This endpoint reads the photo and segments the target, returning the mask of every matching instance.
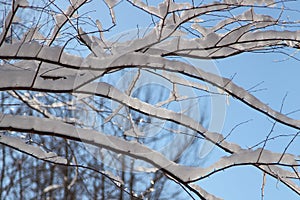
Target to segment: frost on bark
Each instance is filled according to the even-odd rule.
[[[56,197],[58,191],[72,199],[71,193],[77,195],[87,190],[87,194],[99,198],[110,198],[117,196],[121,199],[126,195],[139,199],[159,197],[164,190],[159,186],[167,180],[179,185],[189,198],[212,199],[222,198],[204,189],[200,182],[227,169],[239,166],[250,166],[262,172],[263,176],[272,177],[288,187],[292,192],[300,195],[299,180],[299,156],[296,151],[290,152],[288,148],[296,143],[300,129],[300,120],[292,118],[262,101],[248,90],[238,85],[231,79],[202,69],[188,62],[176,58],[191,58],[199,60],[222,59],[247,52],[260,53],[281,53],[292,59],[297,60],[300,38],[299,21],[288,18],[288,13],[300,12],[289,7],[289,2],[268,0],[262,1],[248,0],[200,1],[187,1],[183,3],[167,0],[158,3],[139,0],[131,1],[106,0],[101,3],[83,0],[72,0],[65,4],[54,1],[42,2],[16,0],[0,2],[1,10],[0,57],[1,61],[0,72],[1,107],[0,120],[0,142],[2,146],[1,177],[10,176],[6,166],[15,158],[10,158],[13,153],[8,154],[5,146],[51,164],[48,184],[40,191],[31,190],[31,196]],[[208,95],[216,95],[225,96],[268,117],[273,123],[272,131],[263,133],[264,140],[251,147],[229,141],[229,135],[211,130],[204,124],[205,120],[193,117],[186,111],[176,111],[168,104],[188,101],[188,97],[179,94],[177,89],[180,85]],[[151,19],[151,24],[146,30],[137,28],[138,36],[131,39],[109,38],[109,33],[123,24],[118,24],[118,7],[129,6]],[[152,90],[134,92],[135,86],[145,73],[164,79],[172,85],[171,94],[162,100],[163,93],[156,93]],[[208,166],[202,166],[192,160],[196,158],[198,141],[207,141],[224,154],[220,158]],[[290,128],[294,131],[288,143],[283,150],[271,150],[267,148],[268,141],[277,137],[270,137],[276,123]],[[169,148],[169,152],[160,149],[167,145],[167,140],[178,135],[192,133],[184,139],[192,142],[171,144],[179,148]],[[163,128],[166,135],[147,138],[140,124],[145,124],[153,130],[158,127]],[[125,90],[119,88],[117,82],[121,75],[129,71],[134,73]],[[104,183],[98,184],[81,182],[86,173],[100,174],[94,181]],[[53,176],[57,176],[54,167],[65,166],[60,174],[64,177],[60,183],[53,182]],[[120,189],[118,194],[112,191],[109,197],[111,187],[105,187],[104,181],[110,180],[114,186]],[[2,178],[0,189],[14,187]],[[25,187],[21,180],[17,188],[21,194]],[[217,88],[218,94],[212,94],[207,85]],[[132,172],[144,173],[146,181]],[[101,20],[99,13],[107,15],[109,20]],[[264,196],[265,178],[261,187],[261,196]],[[0,198],[11,195],[7,189]],[[149,101],[155,96],[156,102]],[[18,170],[22,170],[22,161]],[[109,161],[104,159],[109,154]],[[80,181],[81,185],[74,191]],[[125,123],[119,123],[121,118]],[[90,11],[95,14],[89,16]]]

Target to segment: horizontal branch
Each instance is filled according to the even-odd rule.
[[[104,134],[98,131],[78,128],[73,125],[64,123],[59,120],[49,119],[30,116],[23,116],[4,114],[0,114],[0,130],[4,130],[31,133],[45,135],[56,136],[90,144],[139,159],[143,160],[169,173],[184,182],[192,182],[204,178],[224,169],[239,165],[278,165],[294,167],[298,166],[295,155],[274,153],[270,151],[262,149],[250,150],[242,150],[229,156],[225,156],[215,163],[206,168],[194,167],[179,165],[165,158],[162,154],[143,145],[135,141],[127,141],[115,136]],[[37,147],[33,147],[17,139],[10,139],[10,137],[0,137],[0,142],[4,144],[9,144],[20,147],[22,151],[30,152],[38,157],[45,159],[50,159],[49,161],[53,161],[52,159],[58,159],[56,155],[43,152]],[[280,174],[281,178],[291,177],[293,174],[283,169]],[[64,159],[60,162],[64,164]]]
[[[65,158],[57,155],[56,153],[52,152],[46,152],[37,146],[34,146],[30,144],[28,144],[23,140],[16,137],[13,137],[5,135],[0,133],[0,144],[10,147],[18,151],[26,154],[38,159],[55,164],[74,167],[78,167],[87,169],[95,171],[102,174],[103,175],[113,182],[116,186],[121,185],[119,184],[124,185],[124,182],[119,178],[121,177],[113,176],[110,172],[100,171],[90,167],[85,166],[70,162]]]
[[[65,78],[56,80],[38,78],[34,84],[34,87],[28,88],[31,84],[33,73],[32,71],[7,71],[5,75],[2,71],[0,74],[2,80],[0,84],[0,90],[11,89],[28,89],[44,91],[69,92],[77,87],[89,82],[88,80],[99,77],[106,72],[114,69],[135,68],[139,67],[151,69],[157,69],[180,73],[209,83],[225,91],[232,96],[254,109],[281,123],[294,128],[300,130],[300,120],[296,120],[288,117],[273,109],[242,88],[233,83],[232,80],[210,73],[183,62],[171,60],[157,56],[150,55],[139,53],[129,53],[119,56],[112,56],[108,58],[97,58],[93,57],[84,59],[64,53],[62,53],[60,58],[57,58],[57,48],[37,46],[43,49],[40,54],[36,52],[37,55],[33,56],[31,51],[25,50],[25,48],[29,49],[40,44],[34,43],[26,43],[17,47],[16,44],[6,46],[6,48],[0,48],[0,58],[23,59],[32,59],[46,62],[72,69],[85,70],[84,74],[78,72],[77,76],[66,76]],[[62,68],[51,72],[53,72],[52,76],[59,76],[66,69]],[[11,76],[7,76],[10,72]],[[13,79],[10,77],[16,77]]]

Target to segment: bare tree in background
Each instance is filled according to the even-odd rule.
[[[266,177],[271,177],[288,187],[291,193],[300,194],[299,181],[299,157],[297,151],[290,151],[290,147],[296,143],[300,128],[300,121],[272,108],[253,95],[251,91],[241,87],[232,80],[204,70],[179,58],[192,58],[199,60],[222,59],[246,52],[270,54],[281,53],[292,59],[298,60],[297,55],[300,39],[299,22],[287,16],[300,13],[288,7],[293,1],[254,0],[194,1],[179,2],[166,0],[159,3],[139,0],[127,1],[106,0],[102,1],[72,0],[69,1],[0,1],[1,18],[0,51],[0,87],[1,91],[0,136],[1,150],[0,173],[0,199],[12,198],[27,199],[74,199],[78,198],[99,199],[147,199],[179,198],[220,199],[216,195],[205,190],[200,183],[226,169],[241,166],[251,166],[262,172],[261,196],[263,200]],[[249,147],[229,140],[230,134],[208,130],[207,120],[210,116],[200,104],[202,97],[212,95],[229,98],[266,116],[274,123],[270,132],[260,132],[264,139]],[[137,28],[135,37],[124,39],[122,34],[111,39],[110,32],[126,24],[118,24],[118,8],[132,6],[140,15],[148,17],[149,25],[145,30]],[[272,134],[277,124],[291,128],[293,133],[285,136],[290,140],[277,150],[268,149],[267,142],[281,138]],[[208,166],[202,166],[198,153],[204,149],[205,144],[222,151],[223,155]],[[208,85],[217,88],[217,92],[211,92]],[[182,91],[191,91],[189,96]],[[108,19],[102,20],[104,14]]]

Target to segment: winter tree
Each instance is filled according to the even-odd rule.
[[[242,187],[251,188],[246,195],[262,199],[270,199],[275,191],[281,189],[281,194],[294,199],[300,194],[299,153],[299,134],[300,128],[298,99],[289,100],[289,93],[285,95],[275,88],[276,97],[268,93],[271,85],[264,90],[264,83],[257,81],[254,76],[246,76],[246,82],[239,84],[238,73],[229,70],[236,58],[245,55],[259,58],[270,55],[278,59],[267,64],[289,72],[289,77],[283,78],[280,73],[260,74],[256,65],[251,69],[244,69],[251,60],[244,59],[239,67],[267,80],[272,80],[297,97],[297,87],[290,87],[289,82],[296,81],[292,85],[297,86],[297,80],[292,78],[297,72],[288,67],[289,63],[299,63],[298,51],[300,39],[299,22],[299,2],[287,0],[278,1],[268,0],[178,1],[122,0],[75,0],[63,1],[5,0],[0,2],[1,21],[0,36],[0,87],[1,91],[0,136],[1,149],[0,174],[0,199],[200,199],[225,199],[231,191],[238,193]],[[222,173],[241,168],[240,182],[231,179],[219,178]],[[217,66],[229,61],[225,74]],[[248,180],[252,178],[247,169],[255,170],[255,183]],[[231,194],[231,197],[241,198],[240,194]],[[269,67],[261,63],[260,69]]]

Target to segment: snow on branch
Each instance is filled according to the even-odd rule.
[[[114,136],[110,136],[96,131],[79,128],[76,128],[72,125],[63,123],[58,120],[47,119],[43,119],[35,117],[23,116],[17,116],[1,114],[0,129],[3,130],[18,131],[38,134],[56,136],[84,142],[90,144],[137,158],[147,161],[159,169],[161,169],[173,178],[178,179],[184,182],[192,182],[210,175],[226,168],[238,165],[253,165],[258,167],[265,166],[279,165],[288,166],[298,166],[298,163],[293,155],[285,154],[284,156],[262,149],[258,149],[254,151],[250,150],[240,150],[236,153],[230,156],[221,158],[218,162],[206,168],[198,168],[180,165],[177,164],[169,160],[159,153],[146,147],[143,145],[133,141],[126,141]],[[63,162],[58,160],[60,158],[50,153],[45,153],[38,148],[28,145],[18,139],[14,139],[3,135],[0,138],[0,143],[8,145],[25,152],[31,152],[32,155],[41,159],[57,162]],[[282,172],[269,172],[285,180],[300,194],[300,190],[298,186],[287,180],[291,173],[281,168],[277,168]]]
[[[51,152],[46,152],[40,148],[36,146],[31,145],[24,143],[26,142],[17,138],[0,134],[0,143],[4,145],[9,146],[13,148],[37,158],[43,160],[50,162],[54,162],[55,163],[64,165],[67,164],[67,159],[57,155],[55,153]]]

